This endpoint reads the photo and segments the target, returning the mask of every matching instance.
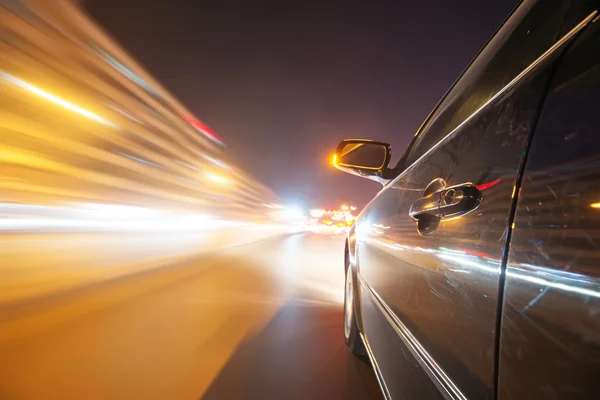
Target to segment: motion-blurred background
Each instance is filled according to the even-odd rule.
[[[330,63],[325,78],[342,74],[335,87],[340,98],[356,99],[344,109],[330,97],[318,103],[308,100],[317,93],[301,78],[318,72],[320,62],[298,51],[294,71],[281,71],[267,60],[296,46],[292,37],[256,53],[240,45],[239,53],[224,44],[243,41],[242,33],[259,8],[242,6],[229,22],[236,35],[227,38],[214,29],[226,19],[228,8],[207,2],[207,40],[215,51],[195,55],[209,59],[221,51],[258,61],[242,65],[232,56],[228,71],[243,77],[262,65],[269,71],[254,86],[239,85],[235,96],[215,98],[210,92],[232,90],[232,83],[203,73],[209,96],[190,88],[186,97],[201,97],[190,111],[138,63],[89,15],[90,11],[132,45],[140,40],[134,28],[153,23],[157,28],[136,51],[146,61],[156,56],[152,68],[181,93],[194,67],[184,63],[197,32],[188,32],[193,20],[174,17],[195,8],[190,4],[132,3],[56,0],[1,0],[0,5],[0,399],[351,398],[375,398],[381,395],[368,363],[351,358],[343,344],[342,325],[344,235],[363,206],[378,190],[377,184],[342,180],[337,185],[328,161],[333,146],[343,137],[378,130],[401,149],[454,76],[491,34],[510,8],[507,3],[476,17],[487,30],[474,38],[463,31],[465,45],[434,90],[408,96],[421,107],[409,121],[399,122],[396,108],[373,106],[365,115],[360,104],[371,102],[366,88],[391,86],[377,95],[383,101],[403,85],[383,79],[396,71],[372,69],[363,51],[344,71]],[[307,29],[306,43],[296,49],[310,49],[320,37],[327,38],[314,54],[327,54],[353,32],[363,33],[379,19],[389,27],[397,24],[378,11],[369,12],[366,26],[350,23],[361,18],[360,8],[342,15],[319,7],[307,14],[307,9],[271,14],[272,20],[255,19],[253,38],[274,37],[288,18],[296,28]],[[347,49],[372,49],[378,60],[394,51],[377,43],[389,33],[376,30]],[[291,89],[288,96],[298,101],[285,113],[269,108],[275,93]],[[195,113],[207,111],[231,137],[231,144],[205,121]],[[180,32],[153,49],[152,42],[165,30],[175,33],[181,20]],[[367,72],[364,82],[351,89],[354,68]],[[233,114],[226,103],[246,104],[248,112]],[[310,17],[314,21],[337,21],[328,30],[316,23],[311,36]],[[404,62],[420,52],[416,47],[395,61]],[[302,137],[308,126],[320,126],[309,140]],[[313,117],[345,123],[305,123]],[[290,77],[288,89],[280,85],[283,74]],[[440,12],[433,20],[446,21],[448,15]],[[155,25],[164,10],[165,26]],[[375,120],[388,118],[387,128]],[[281,197],[263,183],[276,186]],[[322,96],[333,91],[322,86]],[[260,103],[261,92],[268,101]]]

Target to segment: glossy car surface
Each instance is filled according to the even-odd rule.
[[[600,352],[600,76],[600,1],[523,1],[518,6],[425,121],[397,166],[375,169],[344,163],[338,168],[384,183],[384,188],[361,213],[348,236],[345,339],[354,353],[362,350],[352,339],[352,328],[358,333],[377,373],[384,395],[391,398],[556,399],[595,398],[599,392]],[[364,141],[363,148],[386,144]],[[337,157],[348,157],[340,144]]]

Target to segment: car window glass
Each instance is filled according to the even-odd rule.
[[[556,39],[556,28],[565,14],[568,2],[559,3],[550,1],[535,2],[526,0],[515,12],[514,16],[502,26],[498,32],[472,63],[441,102],[431,117],[418,134],[403,165],[408,166],[413,163],[430,148],[442,139],[506,85],[553,44]]]

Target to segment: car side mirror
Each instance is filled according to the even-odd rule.
[[[338,169],[351,174],[377,181],[383,184],[387,183],[391,178],[391,171],[387,168],[391,158],[391,144],[363,139],[344,139],[338,146],[334,158],[333,164]]]

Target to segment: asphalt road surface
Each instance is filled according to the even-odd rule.
[[[369,363],[351,357],[343,341],[342,309],[343,295],[343,241],[342,237],[299,234],[224,250],[164,268],[74,290],[69,290],[41,300],[0,307],[0,399],[377,399],[382,398]]]

